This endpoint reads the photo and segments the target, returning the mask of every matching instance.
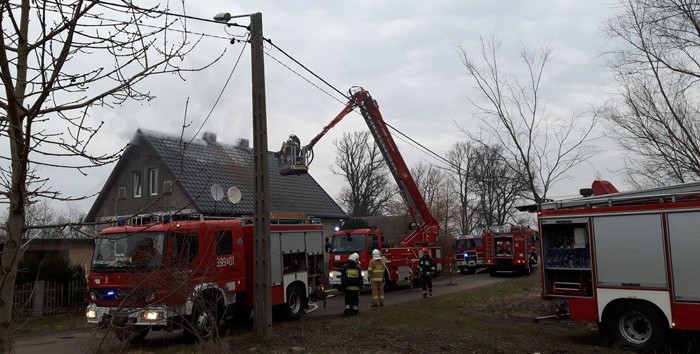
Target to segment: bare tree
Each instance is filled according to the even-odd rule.
[[[458,207],[458,202],[451,199],[453,187],[448,177],[448,172],[433,165],[420,162],[411,169],[411,173],[417,184],[420,192],[432,214],[440,223],[443,234],[443,238],[449,242],[448,235],[459,232],[459,227],[454,227],[454,218],[459,216]],[[407,207],[404,202],[403,206],[407,213]],[[459,226],[459,220],[455,223]]]
[[[700,74],[700,64],[697,59],[700,52],[700,5],[697,1],[679,0],[651,0],[631,1],[619,1],[621,11],[609,20],[606,30],[611,38],[621,45],[611,55],[610,65],[615,72],[619,98],[608,105],[605,115],[614,125],[621,147],[632,154],[626,154],[626,169],[630,182],[638,186],[652,186],[700,180],[700,110],[697,85]]]
[[[0,96],[0,138],[7,140],[10,156],[1,158],[7,163],[0,166],[0,202],[9,204],[6,226],[7,235],[1,259],[3,276],[0,282],[0,349],[9,350],[12,346],[9,331],[16,273],[22,239],[29,226],[26,213],[28,205],[39,198],[66,200],[82,198],[66,196],[51,188],[48,175],[42,175],[42,169],[58,168],[83,170],[113,162],[119,157],[119,151],[105,154],[91,154],[90,148],[103,124],[92,119],[91,113],[94,107],[114,108],[129,100],[147,101],[155,98],[138,84],[150,76],[160,74],[178,74],[189,69],[180,66],[182,58],[194,48],[201,37],[190,38],[182,18],[169,16],[157,8],[142,9],[127,2],[105,3],[95,0],[54,1],[23,0],[16,2],[0,1],[0,78],[2,85]]]
[[[355,132],[353,133],[345,133],[341,139],[337,139],[333,143],[338,153],[335,160],[335,165],[338,169],[331,167],[334,173],[343,176],[349,185],[341,190],[340,198],[342,203],[352,217],[382,215],[390,200],[395,193],[395,189],[389,179],[388,174],[389,170],[377,145],[371,138],[370,132]]]
[[[454,187],[459,199],[459,207],[460,233],[466,235],[470,234],[476,230],[480,224],[478,216],[477,199],[475,194],[476,186],[474,182],[474,178],[473,161],[475,148],[468,142],[455,142],[445,156],[455,169],[450,175],[456,182]]]
[[[498,146],[487,146],[483,145],[475,149],[471,163],[474,171],[473,182],[476,186],[476,192],[478,200],[478,213],[484,226],[503,225],[513,218],[515,204],[526,194],[527,188],[520,175],[511,169],[503,157],[502,148]]]
[[[487,145],[497,144],[503,147],[503,157],[512,171],[519,175],[526,184],[533,200],[538,203],[545,199],[552,185],[566,177],[566,173],[575,166],[583,162],[596,153],[596,149],[590,145],[597,119],[597,114],[590,117],[582,115],[574,115],[566,119],[549,117],[545,110],[545,103],[541,96],[541,86],[545,69],[552,57],[552,47],[545,46],[533,51],[523,46],[519,51],[525,70],[523,78],[508,73],[501,60],[501,52],[502,40],[493,33],[487,38],[481,37],[480,58],[473,57],[463,46],[459,48],[460,56],[484,101],[469,99],[482,119],[482,131],[486,137],[476,137],[470,134],[474,140]]]

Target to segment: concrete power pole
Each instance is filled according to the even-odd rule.
[[[250,31],[252,76],[252,88],[254,156],[254,192],[255,200],[254,239],[255,254],[254,275],[254,295],[255,299],[254,312],[254,328],[258,338],[269,338],[272,320],[270,262],[270,225],[268,153],[265,88],[262,13],[253,13],[251,17]]]

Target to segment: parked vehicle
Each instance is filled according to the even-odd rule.
[[[697,260],[697,254],[700,249],[700,182],[628,192],[618,192],[608,181],[594,181],[592,189],[594,196],[543,203],[539,206],[524,206],[519,209],[539,212],[539,226],[541,237],[542,296],[559,305],[559,316],[569,316],[573,320],[597,322],[604,339],[620,340],[629,348],[639,351],[651,350],[661,342],[669,329],[700,331],[700,264]]]
[[[476,236],[459,236],[455,237],[454,250],[455,250],[454,259],[455,263],[461,274],[473,274],[478,269],[487,267],[484,261],[485,253],[485,244],[482,235]]]
[[[170,221],[166,215],[161,222],[129,226],[121,225],[103,229],[96,241],[91,273],[88,278],[89,295],[86,316],[89,323],[113,327],[120,340],[142,339],[149,330],[171,330],[184,327],[186,336],[204,338],[213,335],[221,320],[247,320],[254,306],[253,286],[254,250],[252,220],[240,219],[216,220],[192,220]],[[320,292],[323,279],[323,238],[321,221],[313,218],[272,220],[269,243],[271,254],[270,267],[272,306],[288,319],[298,319],[312,297]]]
[[[491,276],[495,276],[501,274],[522,274],[529,275],[531,271],[529,260],[530,249],[534,245],[536,232],[527,226],[521,226],[505,225],[503,226],[493,226],[483,232],[483,238],[485,246],[485,261],[488,270]]]
[[[349,255],[356,252],[360,255],[361,268],[366,269],[373,249],[379,249],[387,260],[387,282],[392,284],[415,281],[418,277],[417,268],[418,260],[422,255],[422,248],[427,247],[437,264],[437,273],[442,270],[443,263],[442,250],[437,244],[437,236],[439,232],[439,224],[428,208],[409,169],[399,151],[386,123],[384,122],[377,103],[364,88],[355,87],[350,90],[350,99],[343,110],[306,146],[294,149],[294,142],[285,142],[278,154],[281,175],[303,174],[308,172],[308,166],[313,157],[313,146],[333,127],[349,113],[358,107],[397,184],[401,195],[405,201],[412,219],[412,231],[401,240],[398,247],[387,248],[380,230],[374,229],[342,230],[336,231],[332,238],[333,248],[329,255],[329,283],[336,286],[340,284],[340,272]],[[368,282],[365,271],[365,281]]]

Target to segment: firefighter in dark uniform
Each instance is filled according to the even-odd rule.
[[[359,314],[359,293],[363,285],[362,271],[358,263],[359,259],[358,253],[354,253],[349,257],[348,261],[344,267],[341,276],[341,286],[345,293],[345,307],[343,313],[343,317]]]
[[[420,278],[422,286],[423,294],[423,298],[427,298],[428,296],[432,296],[432,275],[435,265],[430,255],[429,249],[426,247],[422,248],[423,254],[419,261],[419,270]]]
[[[538,266],[539,261],[539,257],[535,247],[533,245],[530,249],[530,251],[528,259],[529,266],[531,271]]]

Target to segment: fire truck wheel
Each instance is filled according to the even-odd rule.
[[[661,314],[659,310],[652,306],[640,303],[627,303],[617,307],[610,317],[611,322],[609,327],[614,333],[616,338],[622,341],[625,346],[635,351],[644,352],[656,348],[664,337],[668,327],[665,321],[665,317]]]
[[[220,321],[222,312],[223,305],[219,296],[210,296],[209,298],[205,297],[201,298],[197,301],[194,301],[192,314],[189,318],[188,322],[183,333],[186,341],[206,341],[215,339],[218,333],[218,325]]]
[[[297,284],[293,284],[288,287],[287,291],[287,295],[286,302],[284,305],[284,315],[287,320],[296,320],[301,318],[302,311],[304,307],[305,295],[302,287]]]

